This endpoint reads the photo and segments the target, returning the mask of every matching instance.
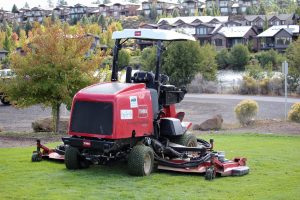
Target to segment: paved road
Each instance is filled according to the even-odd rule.
[[[250,96],[228,95],[204,94],[187,94],[184,100],[177,106],[178,110],[185,111],[186,115],[185,119],[195,123],[199,123],[217,114],[222,114],[224,119],[224,123],[235,123],[236,121],[234,114],[234,107],[243,99],[255,99],[259,105],[258,119],[284,119],[284,99],[280,97],[272,97]],[[5,106],[0,103],[0,127],[7,131],[31,131],[31,124],[34,120],[50,116],[52,111],[48,108],[43,108],[40,106],[34,106],[24,109],[17,109],[11,106]],[[288,98],[288,110],[293,102],[300,102],[300,99],[294,99]],[[62,112],[62,116],[68,116],[69,114],[63,107]]]
[[[207,94],[187,94],[184,100],[179,104],[177,108],[181,110],[186,112],[186,120],[189,120],[194,123],[200,123],[209,118],[217,114],[221,114],[224,119],[224,123],[230,124],[232,123],[236,123],[237,121],[234,114],[234,108],[241,100],[246,99],[251,99],[257,101],[259,106],[258,119],[285,119],[284,111],[285,99],[281,97],[250,96],[238,95],[229,95]],[[296,102],[300,102],[300,98],[288,98],[287,109],[289,110],[292,104]]]

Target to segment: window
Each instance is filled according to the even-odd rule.
[[[196,34],[200,35],[204,35],[207,34],[207,28],[205,27],[198,27],[196,30]]]
[[[221,8],[220,11],[222,13],[227,13],[228,12],[228,8]]]
[[[276,38],[275,41],[276,45],[288,45],[292,42],[292,38],[288,37],[278,37],[280,38]]]
[[[222,39],[215,39],[214,42],[216,46],[223,46],[222,41]]]

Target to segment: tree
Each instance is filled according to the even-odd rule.
[[[49,8],[53,8],[54,6],[53,1],[51,0],[47,0]]]
[[[290,67],[289,72],[290,70],[290,68],[293,72],[294,76],[298,76],[298,80],[300,76],[300,55],[300,37],[295,41],[287,48],[286,55],[288,60],[289,66]]]
[[[100,15],[98,18],[98,25],[100,25],[103,31],[104,30],[108,27],[107,26],[106,21],[103,15]]]
[[[25,28],[24,28],[26,32],[27,37],[30,30],[31,32],[32,26],[29,20],[28,19],[25,25]]]
[[[3,44],[3,48],[9,52],[11,52],[12,48],[12,37],[11,39],[12,34],[12,30],[9,26],[6,31],[5,38]]]
[[[5,91],[12,101],[16,102],[18,107],[24,107],[39,104],[46,106],[50,106],[52,109],[53,123],[55,132],[58,131],[60,112],[59,112],[61,103],[71,106],[72,97],[78,90],[96,81],[93,75],[103,58],[100,53],[86,57],[86,52],[88,52],[92,42],[91,38],[85,37],[85,34],[78,31],[70,37],[71,31],[67,29],[63,29],[57,23],[48,27],[40,28],[36,32],[43,33],[35,35],[31,42],[31,48],[25,48],[25,55],[21,55],[17,53],[11,54],[11,68],[16,72],[17,76],[11,81],[9,85],[5,85]]]
[[[89,19],[84,15],[81,19],[80,22],[81,25],[86,25],[90,23]]]
[[[263,51],[257,54],[256,54],[255,58],[256,57],[263,68],[266,68],[267,65],[271,63],[272,68],[273,70],[277,70],[280,68],[277,66],[281,66],[281,63],[283,60],[282,56],[275,50],[273,49],[267,51]]]
[[[139,0],[129,0],[129,2],[134,3],[139,3]]]
[[[141,59],[140,57],[141,61],[142,69],[146,71],[153,71],[155,70],[156,60],[156,48],[154,47],[148,47],[144,49],[143,50],[141,54]]]
[[[213,81],[216,79],[217,65],[215,57],[216,59],[216,53],[215,49],[212,45],[208,44],[204,44],[206,45],[200,47],[200,51],[199,58],[201,60],[200,65],[199,72],[202,74],[204,79],[209,81]]]
[[[158,15],[157,10],[155,5],[153,4],[151,7],[149,15],[149,18],[152,20],[156,20]]]
[[[125,49],[121,49],[119,52],[118,61],[118,65],[120,68],[121,69],[129,65],[131,57],[130,53]]]
[[[230,55],[227,49],[225,49],[227,48],[223,49],[219,52],[218,53],[216,56],[216,61],[218,65],[218,69],[226,69],[228,67],[229,63]]]
[[[262,15],[266,15],[266,10],[263,4],[260,4],[259,11],[258,9],[258,14]]]
[[[61,6],[68,5],[67,1],[63,0],[58,0],[57,2],[57,6]]]
[[[180,16],[179,11],[178,9],[174,9],[172,13],[172,17],[175,17],[173,18],[178,17]]]
[[[250,54],[248,48],[245,46],[241,44],[238,44],[233,47],[232,48],[230,54],[230,64],[234,70],[244,70],[250,58]]]
[[[26,43],[26,38],[27,40],[26,33],[23,29],[20,30],[19,39],[19,46],[23,49],[25,49]]]
[[[103,0],[103,4],[108,4],[112,2],[109,0]]]
[[[269,27],[267,16],[265,16],[263,27],[263,31],[267,30]]]
[[[26,2],[24,6],[24,8],[29,9],[30,8],[28,2]]]
[[[167,50],[164,53],[162,68],[162,72],[169,76],[171,84],[174,84],[180,86],[185,86],[190,83],[193,79],[197,72],[201,71],[201,55],[200,57],[201,51],[200,46],[197,42],[189,41],[182,41],[178,42],[174,42],[169,45]]]
[[[17,13],[18,11],[18,9],[16,5],[14,4],[12,8],[12,13]]]

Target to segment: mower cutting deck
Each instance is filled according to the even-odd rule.
[[[213,150],[213,139],[209,142],[199,139],[187,131],[193,124],[184,121],[185,112],[176,112],[175,104],[182,101],[187,91],[184,87],[178,87],[168,84],[169,76],[160,73],[162,52],[166,49],[163,44],[176,41],[196,40],[191,36],[167,30],[137,29],[127,29],[113,33],[114,45],[113,58],[111,82],[96,84],[82,89],[74,96],[71,109],[70,123],[68,132],[69,136],[61,138],[65,144],[54,149],[50,149],[42,145],[37,140],[37,148],[32,157],[32,161],[39,161],[44,158],[64,160],[67,169],[73,170],[86,168],[93,164],[105,164],[113,160],[127,159],[128,170],[131,175],[140,176],[146,176],[152,173],[156,161],[158,169],[182,172],[205,173],[206,179],[211,180],[217,175],[225,176],[234,175],[243,175],[248,173],[249,169],[246,165],[246,158],[236,158],[227,161],[223,152],[217,152]],[[118,54],[128,39],[149,40],[157,47],[155,73],[142,71],[138,71],[132,74],[132,67],[126,67],[126,83],[118,82]]]
[[[160,170],[173,171],[185,173],[198,173],[205,174],[205,180],[211,180],[218,176],[240,176],[245,175],[249,173],[249,168],[246,164],[246,158],[235,158],[231,160],[225,159],[225,152],[217,152],[213,151],[213,140],[210,140],[210,143],[200,139],[198,139],[197,142],[198,143],[197,147],[187,147],[173,143],[170,143],[169,146],[178,152],[183,152],[182,156],[178,158],[173,158],[171,159],[167,157],[162,158],[156,154],[154,156],[157,163],[157,168]],[[65,150],[67,148],[63,145],[59,145],[54,149],[50,149],[40,143],[40,140],[37,140],[37,151],[34,151],[32,157],[32,162],[38,162],[42,160],[42,159],[64,161],[65,155]]]

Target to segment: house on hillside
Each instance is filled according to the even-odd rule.
[[[245,14],[247,9],[247,8],[252,7],[258,6],[259,2],[259,0],[235,0],[237,1],[229,0],[206,0],[206,9],[208,9],[212,10],[213,8],[214,7],[219,9],[221,15],[225,16],[226,15],[230,15]]]
[[[178,9],[180,6],[179,4],[174,2],[175,1],[167,0],[145,0],[141,2],[142,4],[142,11],[141,11],[145,16],[149,16],[152,8],[156,10],[158,15],[160,15],[164,14],[164,12],[171,14],[174,10],[174,9]]]
[[[62,21],[67,21],[69,20],[69,16],[70,8],[67,6],[58,6],[59,7],[55,7],[53,10],[53,13],[56,17]]]
[[[0,23],[2,23],[5,19],[7,22],[11,22],[12,21],[14,17],[14,13],[13,13],[9,11],[3,10],[3,8],[1,8],[0,11]]]
[[[0,49],[0,63],[5,59],[9,52],[3,49]]]
[[[127,2],[118,2],[118,3],[100,4],[99,7],[99,14],[104,16],[107,17],[115,17],[113,18],[118,19],[121,17],[134,16],[138,15],[138,10],[140,6],[141,5],[133,3]]]
[[[260,33],[263,31],[265,23],[266,24],[270,27],[274,25],[292,25],[297,24],[295,14],[280,14],[276,15],[245,15],[244,18],[244,25],[250,25],[255,27],[258,33]],[[267,19],[267,24],[266,22]]]
[[[257,42],[256,38],[255,40],[257,33],[253,28],[252,26],[239,26],[235,27],[223,27],[214,34],[211,38],[211,44],[215,45],[218,51],[219,50],[226,48],[230,48],[237,44],[241,44],[246,45],[249,43],[253,43],[253,47],[255,50],[257,46]]]
[[[193,16],[196,14],[194,13],[199,13],[199,2],[196,0],[184,0],[182,4],[182,8],[181,13],[186,16]]]
[[[71,21],[75,21],[80,20],[83,16],[87,16],[87,6],[81,4],[77,4],[73,6],[71,6],[69,7],[70,11],[69,12],[70,19]]]
[[[203,44],[207,43],[211,44],[211,38],[216,32],[222,28],[222,24],[215,24],[203,23],[199,23],[194,25],[195,33],[193,34],[195,38],[199,41],[201,45],[205,45]]]
[[[274,49],[280,52],[281,52],[285,51],[288,46],[292,43],[292,41],[297,39],[299,35],[299,25],[281,25],[277,26],[273,26],[268,29],[257,36],[258,40],[258,49],[261,50],[265,50]]]

